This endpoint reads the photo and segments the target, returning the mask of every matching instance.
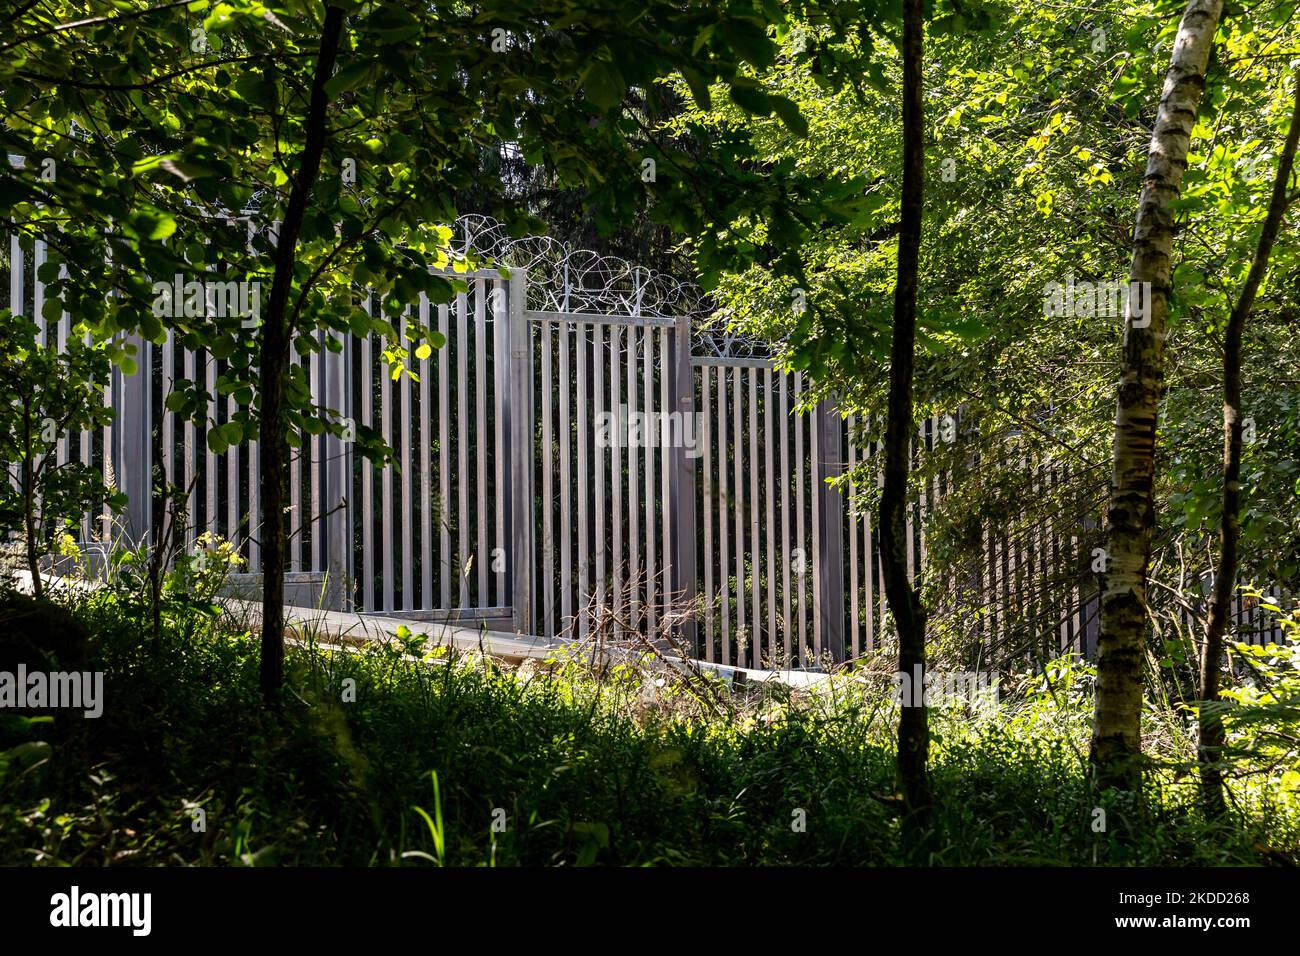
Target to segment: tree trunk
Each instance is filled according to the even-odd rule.
[[[1200,700],[1198,758],[1200,765],[1202,800],[1208,814],[1218,817],[1225,809],[1221,772],[1217,764],[1224,739],[1223,725],[1218,714],[1206,712],[1205,705],[1217,702],[1224,638],[1237,576],[1240,521],[1242,434],[1241,401],[1241,358],[1244,327],[1269,265],[1272,249],[1280,229],[1288,204],[1287,192],[1300,133],[1300,75],[1297,75],[1293,113],[1272,190],[1270,203],[1247,278],[1226,324],[1223,352],[1224,430],[1222,510],[1220,528],[1220,547],[1209,611],[1200,670]]]
[[[22,473],[26,554],[29,572],[32,579],[33,596],[37,599],[43,598],[43,582],[40,571],[38,540],[39,535],[35,515],[35,477],[31,462],[29,442],[28,456],[23,460]]]
[[[152,461],[150,549],[148,565],[149,603],[152,634],[152,645],[155,655],[161,651],[162,641],[161,589],[166,560],[167,542],[166,522],[169,498],[167,473],[163,453],[163,425],[159,421],[151,431],[151,457]]]
[[[931,801],[927,769],[929,739],[924,690],[926,612],[908,578],[905,513],[910,462],[910,439],[913,429],[913,371],[924,172],[922,85],[922,0],[905,0],[903,44],[903,170],[901,220],[894,308],[883,483],[880,511],[882,557],[885,591],[899,633],[899,670],[913,680],[919,674],[922,680],[901,709],[898,740],[898,778],[905,804],[904,842],[913,854],[922,848],[931,828]]]
[[[261,538],[263,585],[260,685],[263,698],[268,704],[278,699],[283,682],[284,646],[284,580],[287,546],[286,515],[288,491],[289,450],[283,380],[288,366],[293,336],[289,306],[297,243],[311,192],[318,176],[326,138],[326,84],[333,72],[342,34],[345,13],[331,5],[326,10],[314,73],[306,125],[304,147],[276,244],[272,285],[263,322],[259,377],[260,405],[259,439],[262,451],[260,494],[263,523]]]
[[[1095,709],[1091,753],[1095,789],[1139,790],[1141,779],[1140,717],[1142,702],[1142,663],[1147,623],[1147,572],[1154,519],[1152,492],[1158,407],[1164,386],[1165,329],[1170,287],[1174,213],[1170,204],[1179,196],[1191,135],[1205,84],[1205,72],[1222,7],[1222,0],[1189,0],[1180,24],[1159,105],[1135,225],[1130,282],[1148,284],[1147,325],[1139,328],[1132,323],[1132,299],[1126,311],[1124,348],[1118,390],[1106,543],[1107,567],[1101,602]]]
[[[33,467],[32,454],[32,419],[30,403],[24,398],[23,438],[25,443],[25,450],[21,470],[21,481],[25,538],[25,550],[28,567],[32,580],[33,596],[37,599],[43,598],[43,582],[40,575],[37,524],[35,515],[36,503],[35,499],[36,473]]]

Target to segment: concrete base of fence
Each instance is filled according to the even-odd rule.
[[[440,645],[479,652],[511,664],[543,660],[575,642],[522,635],[453,623],[325,610],[307,606],[285,606],[285,620],[290,639],[301,643],[309,640],[335,646],[356,648],[372,641],[399,640],[399,630],[425,638],[425,649]],[[695,669],[714,673],[731,683],[778,683],[797,688],[810,688],[829,679],[823,672],[784,670],[756,670],[668,657],[653,662],[655,666],[685,671]],[[257,632],[260,628],[261,575],[237,575],[245,579],[256,578],[256,593],[249,597],[226,596],[223,602],[227,614],[238,627]],[[47,591],[73,596],[103,587],[97,580],[42,575]],[[641,657],[641,653],[633,649],[606,646],[598,651],[587,643],[581,649],[607,663]],[[14,572],[13,583],[22,593],[31,593],[31,578],[24,572]],[[314,594],[321,593],[319,580]],[[309,582],[298,582],[306,590]],[[304,574],[305,578],[325,576]]]
[[[392,616],[334,612],[298,607],[285,607],[286,628],[298,640],[310,639],[329,644],[360,646],[369,641],[398,639],[399,629],[424,638],[426,651],[437,645],[454,647],[463,651],[475,651],[516,665],[528,660],[543,660],[576,643],[568,640],[533,637],[501,631]],[[714,673],[728,682],[756,684],[778,683],[797,688],[813,687],[829,678],[824,672],[785,670],[758,670],[666,657],[652,665],[684,671],[696,669]],[[635,649],[606,646],[597,651],[591,644],[579,644],[584,653],[593,654],[606,663],[641,658],[642,652]],[[256,631],[260,618],[260,605],[242,604],[240,624]]]
[[[285,574],[284,596],[286,605],[304,608],[318,608],[335,611],[343,607],[343,588],[328,586],[326,574],[319,572],[290,572]],[[238,573],[229,575],[219,592],[219,596],[252,603],[260,602],[262,597],[263,575],[256,573]]]
[[[298,606],[285,606],[286,629],[298,640],[312,639],[323,642],[354,646],[374,641],[399,639],[399,630],[425,638],[426,647],[442,645],[468,651],[475,651],[516,664],[529,659],[542,660],[562,646],[564,642],[442,622],[423,621],[387,615],[372,615],[324,610]],[[226,601],[228,610],[242,625],[256,631],[260,626],[260,604],[255,601]]]

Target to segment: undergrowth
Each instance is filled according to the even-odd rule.
[[[105,594],[84,598],[75,611],[93,634],[87,667],[105,670],[104,716],[32,723],[12,716],[0,731],[0,751],[12,755],[0,777],[0,863],[28,865],[752,865],[888,865],[901,862],[892,737],[896,713],[890,690],[864,667],[812,688],[733,687],[668,676],[645,660],[597,668],[577,654],[519,668],[411,640],[340,651],[308,641],[288,649],[286,694],[279,712],[267,712],[258,700],[257,641],[201,609],[171,611],[162,645],[155,650],[140,619],[118,598]],[[1145,804],[1094,804],[1085,784],[1090,670],[1067,658],[1043,674],[1006,679],[1000,704],[986,710],[950,699],[934,710],[932,767],[940,833],[934,864],[1184,865],[1257,864],[1293,859],[1298,813],[1266,783],[1247,790],[1232,819],[1209,823],[1197,811],[1187,748],[1176,729],[1157,735]]]

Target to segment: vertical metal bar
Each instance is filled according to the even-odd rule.
[[[321,451],[321,436],[313,434],[310,440],[310,511],[306,513],[306,523],[311,533],[310,570],[316,572],[323,571],[323,540],[325,532],[325,523],[323,519],[321,477],[322,472]],[[313,405],[319,408],[323,403],[324,390],[322,381],[324,357],[322,350],[307,354],[305,359],[309,364],[309,380]],[[318,330],[314,336],[319,346],[320,334]]]
[[[623,570],[626,564],[623,537],[623,505],[622,494],[623,480],[622,447],[626,439],[621,396],[622,365],[621,328],[612,324],[610,328],[609,387],[609,409],[614,427],[611,437],[612,535],[612,554],[611,558],[613,618],[617,625],[623,614],[624,593]]]
[[[64,356],[67,352],[67,341],[70,325],[70,315],[66,310],[62,311],[58,321],[57,340],[57,353]],[[60,433],[57,438],[56,464],[61,467],[67,464],[69,451],[70,435]],[[61,265],[59,271],[60,277],[66,279],[68,275],[67,265]]]
[[[697,658],[699,653],[697,627],[694,612],[697,594],[696,551],[697,547],[696,500],[697,483],[696,462],[701,449],[700,436],[695,429],[695,392],[694,371],[691,364],[691,336],[689,318],[679,316],[673,328],[671,351],[665,350],[664,358],[667,384],[671,386],[680,425],[674,452],[665,523],[666,541],[674,542],[672,564],[674,571],[670,597],[681,611],[679,634],[681,641]],[[669,537],[670,526],[666,517],[670,513],[675,516],[672,527],[676,537]]]
[[[23,280],[25,265],[25,256],[21,247],[20,238],[16,233],[10,236],[10,260],[11,264],[10,279],[10,309],[14,316],[24,316],[24,285]]]
[[[175,375],[175,338],[173,331],[169,329],[161,349],[163,418],[162,427],[162,453],[165,470],[165,481],[169,484],[174,483],[176,478],[174,467],[174,442],[175,413],[166,408],[166,402],[174,387]],[[249,493],[255,498],[257,491],[256,484],[251,484]]]
[[[116,435],[116,430],[113,424],[114,419],[110,419],[102,431],[101,468],[105,485],[115,484],[117,479],[113,463]],[[105,405],[117,412],[121,391],[118,381],[120,377],[119,371],[115,369],[110,371],[105,387]],[[111,540],[113,515],[108,505],[104,504],[101,509],[100,522],[100,538],[105,541]]]
[[[826,482],[839,477],[843,471],[841,421],[830,398],[819,403],[818,411],[819,449],[818,501],[819,523],[822,529],[818,562],[821,567],[818,615],[822,626],[823,646],[836,663],[845,660],[844,629],[843,520],[843,499],[841,491]]]
[[[262,532],[260,486],[260,467],[259,444],[257,438],[251,438],[247,445],[249,489],[249,572],[260,573],[261,569],[260,556],[260,539]]]
[[[884,583],[884,569],[880,551],[881,544],[877,542],[876,562],[877,568],[877,619],[881,621],[883,628],[886,617],[887,604]],[[875,468],[878,492],[883,494],[883,485],[884,481],[883,468],[882,442],[875,442],[875,455],[877,463]]]
[[[432,447],[431,434],[434,422],[430,362],[429,357],[419,359],[420,391],[420,406],[419,421],[420,443],[419,459],[420,467],[420,540],[421,572],[420,607],[426,610],[434,609],[433,588],[433,519],[434,501],[432,491]],[[430,302],[424,292],[419,295],[418,320],[422,329],[428,329],[430,320]],[[444,341],[441,351],[447,347]]]
[[[662,585],[662,580],[658,573],[655,542],[656,534],[655,507],[655,450],[649,435],[642,435],[645,452],[645,526],[646,536],[646,605],[648,634],[654,632],[657,620],[657,592]],[[653,329],[648,328],[643,331],[643,371],[642,375],[643,407],[647,415],[646,421],[653,421],[649,416],[653,409]]]
[[[606,466],[606,450],[600,436],[607,431],[600,427],[605,415],[604,402],[603,329],[600,324],[592,323],[593,342],[591,347],[592,363],[590,382],[596,426],[592,454],[592,467],[594,474],[594,538],[595,560],[595,604],[598,624],[603,625],[606,619],[606,544],[607,540],[605,472]]]
[[[437,516],[439,527],[439,578],[440,608],[451,609],[451,583],[453,579],[450,514],[451,510],[450,477],[451,470],[450,459],[450,412],[451,390],[449,366],[451,343],[448,336],[449,326],[448,305],[441,302],[438,306],[438,329],[445,343],[439,354],[438,400],[439,408],[438,444],[439,448],[439,494]]]
[[[529,615],[530,633],[536,634],[536,608],[537,596],[535,584],[535,570],[537,563],[535,502],[537,493],[536,480],[536,384],[534,370],[534,347],[531,326],[523,317],[526,306],[526,277],[520,269],[518,309],[525,332],[527,360],[525,364],[526,372],[525,380],[527,440],[531,453],[527,459],[527,490],[529,506],[528,539],[528,552],[531,558],[528,574]]]
[[[471,606],[469,582],[472,558],[470,551],[470,517],[468,439],[470,428],[468,405],[468,353],[471,347],[468,331],[468,303],[466,294],[462,292],[456,295],[457,424],[456,430],[458,509],[456,520],[458,535],[457,566],[456,571],[458,582],[458,607],[463,609]]]
[[[370,460],[362,460],[362,502],[358,511],[362,526],[362,569],[364,609],[368,611],[377,611],[374,595],[375,561],[374,536],[374,508],[373,485],[375,466]],[[367,333],[361,340],[360,350],[362,421],[367,428],[373,427],[374,377],[372,351],[373,334]],[[371,295],[368,290],[364,303],[364,308],[368,315],[371,310]]]
[[[781,534],[780,552],[782,577],[782,610],[783,660],[786,667],[794,667],[792,632],[790,511],[789,492],[791,478],[789,444],[789,375],[782,370],[779,374],[779,392],[780,396],[779,443]]]
[[[586,637],[591,621],[589,578],[589,561],[588,494],[591,478],[587,460],[587,446],[589,433],[587,383],[587,333],[585,324],[577,323],[575,327],[575,354],[577,381],[577,454],[576,470],[577,486],[578,581],[577,610],[579,617],[578,637]]]
[[[401,542],[401,562],[402,598],[401,605],[402,609],[414,609],[418,607],[414,597],[413,529],[412,421],[414,417],[412,405],[412,383],[408,364],[402,371],[400,412],[401,418],[401,457],[400,490],[401,514],[397,518],[400,524]],[[403,310],[400,320],[400,336],[403,348],[408,350],[412,348],[409,306]]]
[[[203,526],[211,536],[217,534],[217,455],[213,453],[211,445],[204,441],[203,470]],[[204,437],[218,425],[217,416],[218,407],[217,402],[217,360],[211,352],[205,351],[203,361],[203,372],[208,414]],[[294,516],[298,515],[298,510],[294,509]],[[299,538],[295,536],[294,543],[298,542]],[[294,462],[299,459],[295,454]]]
[[[348,486],[350,474],[350,444],[338,436],[329,433],[324,440],[325,474],[325,518],[324,566],[326,573],[325,608],[342,612],[350,609],[351,601],[349,557],[351,550],[350,496]],[[347,419],[351,414],[345,374],[350,339],[344,334],[341,351],[322,350],[325,406],[336,418]]]
[[[117,432],[117,459],[115,466],[120,488],[128,497],[126,530],[129,540],[136,545],[146,541],[150,532],[151,514],[150,438],[152,415],[151,390],[151,343],[138,335],[131,335],[127,340],[136,347],[137,372],[133,375],[123,376]]]
[[[729,518],[727,448],[727,391],[726,370],[724,366],[717,366],[718,440],[718,505],[717,509],[720,545],[719,560],[719,588],[721,604],[721,657],[723,665],[729,665],[731,661],[731,601],[729,535]]]
[[[857,485],[851,481],[849,485],[848,522],[849,541],[850,615],[851,641],[854,658],[859,655],[859,551],[858,547],[859,527],[859,517],[857,503]],[[856,416],[850,416],[847,421],[848,435],[848,465],[851,475],[858,463],[856,444],[854,440],[856,420]]]
[[[38,342],[43,347],[48,344],[48,327],[43,315],[45,295],[45,284],[39,277],[40,270],[47,260],[47,243],[37,238],[34,243],[33,280],[33,318],[38,326]]]
[[[506,344],[508,315],[508,284],[494,281],[492,295],[493,319],[493,353],[494,395],[493,399],[495,486],[496,508],[494,567],[496,567],[495,606],[502,607],[509,605],[510,597],[507,591],[507,568],[506,519],[509,503],[509,497],[506,490],[506,461],[509,454],[505,436],[505,421],[508,416],[509,391],[508,386],[508,349]]]
[[[930,505],[930,488],[933,478],[927,473],[920,484],[917,511],[917,535],[918,539],[917,568],[918,574],[923,573],[926,559],[926,535],[925,524]],[[934,419],[930,417],[922,421],[918,457],[918,467],[928,470],[928,464],[931,448],[931,429]]]
[[[864,535],[862,556],[863,564],[862,576],[865,592],[863,600],[866,632],[865,651],[875,651],[875,600],[873,586],[876,566],[872,514],[868,508],[862,516]],[[871,443],[862,450],[861,462],[865,464],[871,459],[869,454]],[[869,467],[874,469],[874,464]]]
[[[512,405],[510,417],[511,435],[512,531],[512,565],[514,625],[518,633],[533,634],[533,567],[535,558],[533,546],[533,491],[532,476],[534,459],[532,406],[532,352],[529,324],[524,316],[526,272],[521,269],[511,269],[509,335]]]
[[[1070,645],[1070,633],[1069,616],[1072,608],[1068,586],[1073,576],[1068,546],[1061,530],[1063,524],[1059,514],[1053,525],[1054,546],[1053,550],[1054,568],[1056,574],[1064,575],[1059,586],[1053,589],[1063,596],[1057,605],[1057,613],[1059,621],[1059,651],[1066,652]],[[1054,500],[1060,501],[1064,475],[1059,469],[1051,469],[1051,480]]]
[[[744,652],[744,641],[747,635],[745,597],[745,538],[743,518],[744,496],[744,446],[742,438],[743,415],[742,396],[742,368],[734,368],[733,373],[732,391],[733,403],[733,481],[735,536],[735,566],[736,580],[735,587],[737,614],[737,666],[756,666]]]
[[[749,400],[748,415],[749,455],[748,462],[750,499],[749,504],[751,527],[751,600],[752,604],[751,665],[756,668],[762,667],[762,637],[761,596],[762,581],[761,568],[759,477],[759,463],[757,413],[758,396],[756,367],[749,370]]]
[[[776,531],[773,438],[773,410],[775,403],[772,367],[764,370],[763,407],[764,437],[764,461],[766,512],[766,525],[764,531],[765,548],[767,559],[766,589],[768,612],[768,626],[769,660],[773,669],[783,667],[785,662],[778,646],[777,617],[777,548],[773,541]]]
[[[209,444],[204,440],[203,469],[203,528],[211,535],[217,535],[217,458]],[[212,352],[204,351],[203,366],[204,385],[207,398],[207,419],[204,424],[204,438],[217,424],[217,360],[213,358]],[[294,555],[298,554],[299,535],[294,535],[291,539],[294,544]],[[295,498],[294,519],[298,518],[299,510]],[[291,461],[298,465],[298,454]],[[295,558],[295,570],[298,565]]]
[[[487,461],[488,435],[486,409],[486,374],[488,350],[486,332],[486,281],[480,278],[475,280],[474,318],[475,322],[475,347],[474,351],[476,423],[474,437],[476,452],[476,516],[477,544],[475,558],[477,569],[477,607],[484,608],[491,606],[489,591],[489,572],[491,562],[488,547],[488,534],[489,516],[487,505],[488,474]],[[549,334],[545,340],[549,349]],[[549,494],[547,507],[549,516]]]
[[[548,637],[554,636],[554,560],[552,430],[554,399],[552,384],[552,328],[550,323],[543,322],[538,329],[542,347],[541,352],[542,449],[543,455],[542,476],[543,542],[543,575],[544,595],[542,609],[544,626],[541,632]]]
[[[703,418],[703,469],[704,569],[704,616],[703,651],[705,660],[712,662],[714,658],[713,639],[713,602],[714,598],[713,579],[714,554],[713,543],[713,518],[715,511],[714,503],[713,480],[715,462],[712,437],[713,410],[711,388],[712,369],[707,364],[700,367],[701,385],[701,410]]]
[[[195,537],[196,511],[195,499],[197,470],[195,455],[195,438],[196,430],[192,416],[186,416],[183,429],[183,485],[186,498],[186,508],[187,524],[185,538],[187,551],[193,549]],[[194,351],[186,348],[183,353],[183,376],[190,384],[196,381],[196,359]]]
[[[795,570],[798,595],[798,645],[799,662],[801,666],[808,666],[807,648],[808,644],[807,617],[807,572],[810,556],[807,546],[806,529],[806,510],[804,468],[805,456],[805,436],[808,414],[801,412],[795,415],[795,442],[796,540],[797,544],[796,565]],[[795,390],[797,401],[802,402],[803,378],[801,373],[795,373]]]
[[[670,490],[674,459],[673,438],[671,431],[671,421],[667,414],[673,409],[670,397],[670,383],[673,361],[669,346],[668,328],[661,327],[659,331],[659,414],[656,420],[657,426],[660,466],[660,494],[659,505],[662,523],[661,578],[661,606],[665,617],[671,618],[675,576],[673,565],[674,555],[672,531],[672,512]]]
[[[89,468],[92,463],[92,432],[88,429],[82,429],[80,436],[80,463]],[[81,532],[83,541],[91,541],[91,516],[88,511],[83,517]],[[91,340],[90,333],[86,333],[84,337],[85,344],[89,345]],[[170,333],[167,340],[170,341]]]
[[[996,628],[995,611],[996,599],[994,587],[995,583],[994,561],[995,549],[992,521],[981,521],[981,552],[983,560],[979,575],[982,608],[984,616],[983,625],[983,638],[986,642],[983,646],[990,650],[996,640]]]
[[[641,544],[640,539],[640,484],[639,480],[640,454],[636,442],[629,442],[627,451],[629,540],[628,545],[628,589],[629,603],[628,618],[634,627],[639,627],[641,604],[639,597]],[[629,418],[636,413],[637,399],[637,328],[629,327],[627,331],[626,366],[626,400]]]
[[[572,384],[570,376],[569,343],[569,330],[567,322],[558,322],[557,326],[559,355],[560,445],[559,451],[560,467],[560,526],[561,540],[560,561],[561,565],[560,580],[561,628],[572,627],[573,545],[571,514],[572,484],[571,462],[573,425],[571,416],[570,399]]]
[[[1027,542],[1028,552],[1027,585],[1029,592],[1029,619],[1031,629],[1031,638],[1036,645],[1042,636],[1042,620],[1043,608],[1041,602],[1041,564],[1044,551],[1042,533],[1044,524],[1050,521],[1050,516],[1041,520],[1034,521],[1028,529]],[[1040,473],[1036,456],[1026,455],[1026,462],[1029,469],[1032,500],[1036,502],[1040,501]]]
[[[232,542],[237,542],[241,512],[240,506],[239,480],[241,443],[230,445],[226,453],[227,503],[226,528],[225,537]],[[238,406],[233,393],[227,396],[227,407],[226,422],[235,421],[238,411]]]
[[[10,235],[10,292],[9,307],[14,316],[24,316],[23,289],[24,256],[18,235]],[[15,491],[19,490],[20,484],[18,462],[8,463],[8,468],[11,486]],[[106,479],[109,466],[110,459],[106,446],[106,452],[103,457],[103,464]],[[104,514],[108,514],[107,506],[104,506]],[[111,383],[108,388],[111,395]]]
[[[821,505],[821,493],[824,471],[821,465],[819,446],[821,439],[821,406],[819,403],[810,422],[810,474],[812,550],[811,554],[812,572],[812,595],[814,608],[812,649],[814,659],[821,667],[824,649],[823,620],[825,616],[822,583],[824,571],[821,540],[823,521]]]
[[[383,610],[390,611],[395,610],[394,595],[393,526],[395,518],[393,507],[393,491],[392,487],[393,465],[386,461],[381,472],[381,499],[380,522]],[[382,439],[391,447],[393,443],[393,428],[391,371],[387,363],[380,360],[380,414]]]

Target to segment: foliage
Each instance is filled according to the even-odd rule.
[[[0,748],[43,739],[51,748],[38,766],[0,783],[0,861],[38,864],[397,865],[596,865],[891,864],[899,862],[891,732],[896,717],[889,689],[863,675],[840,677],[816,694],[781,689],[733,692],[734,712],[705,711],[686,687],[629,663],[600,674],[577,656],[512,670],[486,658],[394,643],[345,653],[312,643],[289,648],[286,713],[274,720],[259,707],[255,640],[196,610],[176,612],[159,655],[144,650],[147,627],[115,597],[95,597],[78,610],[96,634],[96,665],[106,667],[104,715],[76,725],[67,738],[7,729]],[[1300,825],[1293,810],[1250,804],[1239,827],[1199,822],[1188,786],[1160,785],[1131,846],[1094,831],[1079,748],[1087,737],[1087,667],[1065,659],[1043,676],[1007,677],[1000,707],[976,712],[955,698],[936,711],[934,780],[946,839],[934,859],[945,864],[1134,863],[1179,865],[1268,862],[1255,845],[1294,854]],[[807,814],[803,833],[792,827],[797,809]],[[343,702],[347,680],[355,681],[355,702]],[[498,807],[506,828],[491,827]]]
[[[83,536],[75,527],[86,513],[106,506],[119,510],[125,503],[100,470],[68,454],[68,444],[83,431],[93,432],[112,422],[112,410],[105,407],[102,395],[111,367],[105,349],[88,338],[84,324],[72,322],[43,342],[37,324],[6,309],[0,311],[0,380],[5,383],[4,399],[0,400],[0,461],[8,465],[13,480],[0,482],[0,534],[19,534],[27,540],[28,562],[62,546],[60,540],[71,524],[74,538]],[[38,569],[28,567],[34,577]]]
[[[1277,614],[1290,643],[1258,645],[1237,643],[1230,653],[1243,678],[1239,684],[1220,691],[1224,702],[1219,706],[1228,734],[1228,745],[1223,761],[1230,776],[1242,782],[1241,786],[1272,789],[1274,798],[1281,807],[1300,806],[1300,644],[1294,641],[1300,630],[1300,619],[1293,608],[1288,611],[1266,600],[1262,607]]]

